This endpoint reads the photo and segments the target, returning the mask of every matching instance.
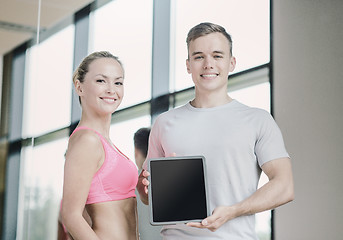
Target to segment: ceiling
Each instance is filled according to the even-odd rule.
[[[12,50],[23,43],[35,37],[37,32],[38,18],[39,0],[0,0],[0,56],[5,54]],[[48,30],[90,3],[95,0],[41,0],[40,23],[40,30]]]

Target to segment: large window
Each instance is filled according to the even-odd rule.
[[[25,89],[24,96],[23,138],[32,138],[31,144],[23,148],[21,154],[20,181],[18,208],[18,224],[17,231],[18,239],[57,239],[57,219],[62,192],[64,157],[67,145],[68,129],[62,130],[70,125],[71,111],[73,53],[74,49],[74,24],[69,26],[54,34],[38,45],[31,46],[27,51]],[[55,131],[60,131],[60,134],[50,134]],[[62,133],[64,138],[60,139]]]
[[[139,128],[146,127],[150,127],[150,122],[151,120],[150,115],[146,115],[141,117],[132,119],[117,123],[112,124],[111,129],[110,136],[113,142],[124,154],[130,158],[130,160],[135,161],[134,154],[134,144],[133,140],[134,134]],[[114,118],[115,120],[115,115]]]
[[[186,44],[186,37],[190,28],[201,22],[212,22],[221,25],[232,35],[233,43],[233,54],[237,60],[235,72],[237,72],[270,62],[269,61],[269,0],[262,0],[258,1],[250,0],[245,1],[225,0],[213,0],[209,1],[189,0],[185,1],[181,0],[175,0],[173,7],[173,24],[172,28],[173,32],[171,42],[175,49],[171,49],[171,65],[175,67],[172,70],[172,78],[175,82],[171,82],[171,89],[179,90],[193,85],[192,81],[186,70],[187,49]]]
[[[62,193],[63,178],[64,156],[66,150],[68,137],[62,139],[32,147],[30,146],[23,149],[22,154],[22,168],[24,171],[21,175],[21,179],[20,184],[21,186],[19,206],[18,231],[19,239],[25,240],[26,239],[44,240],[49,239],[57,239],[57,221]]]
[[[192,79],[186,70],[186,60],[187,56],[186,35],[190,28],[201,22],[213,22],[224,26],[233,37],[233,54],[237,60],[237,66],[229,80],[229,95],[247,105],[270,110],[270,87],[268,75],[270,49],[269,42],[270,37],[269,28],[269,0],[248,0],[243,2],[232,0],[171,0],[154,5],[154,0],[107,0],[93,2],[90,15],[89,52],[106,50],[118,56],[124,65],[125,75],[125,95],[121,106],[113,116],[110,135],[112,141],[124,154],[134,161],[133,135],[139,128],[151,126],[150,108],[157,108],[151,101],[152,84],[161,85],[168,85],[167,81],[152,80],[152,65],[154,61],[170,60],[170,73],[169,86],[162,86],[162,89],[170,89],[171,95],[166,98],[176,100],[165,108],[178,106],[192,99],[194,95]],[[57,32],[52,32],[50,37],[26,51],[26,74],[24,90],[24,105],[21,156],[17,236],[18,239],[56,239],[57,219],[62,191],[64,156],[67,146],[69,129],[71,122],[73,54],[75,49],[74,34],[80,34],[75,28],[73,24]],[[163,18],[155,20],[155,24],[159,24],[159,20],[169,22],[169,16],[153,16],[153,11],[160,11],[155,6],[170,7],[171,14],[170,25],[170,48],[164,59],[153,59],[152,46],[163,39],[153,31],[153,18]],[[261,240],[271,240],[270,210],[257,215],[256,228]],[[259,186],[263,185],[268,180],[263,173]],[[85,50],[74,55],[86,55]],[[96,3],[104,4],[97,9]],[[32,145],[26,143],[32,138]],[[164,71],[159,68],[154,71]]]
[[[122,108],[139,103],[139,102],[149,100],[151,96],[151,72],[152,38],[152,0],[117,0],[109,3],[98,9],[94,13],[90,52],[103,50],[107,50],[120,58],[124,66],[125,74],[125,96],[120,108]]]
[[[70,26],[62,30],[40,44],[34,46],[28,50],[27,67],[27,77],[25,83],[24,115],[23,128],[23,137],[37,136],[70,125],[72,84],[74,33],[74,25]]]

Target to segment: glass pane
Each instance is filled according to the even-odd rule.
[[[34,46],[28,50],[28,57],[27,62],[28,66],[27,70],[25,86],[23,133],[23,138],[30,136],[36,136],[70,125],[71,105],[73,56],[74,34],[74,24],[51,36],[51,37],[40,44]]]
[[[270,112],[270,83],[266,82],[246,88],[240,89],[235,91],[229,92],[230,96],[238,101],[251,107],[256,107],[261,108],[269,112]],[[260,240],[267,240],[271,239],[271,211],[267,211],[260,213],[256,214],[256,224],[255,228]],[[258,187],[260,187],[265,184],[268,180],[267,176],[262,172]]]
[[[269,54],[270,50],[269,41],[269,0],[262,0],[258,1],[252,0],[241,1],[229,0],[189,0],[185,1],[181,0],[175,0],[174,11],[173,15],[175,19],[171,27],[175,32],[175,34],[171,34],[174,47],[171,51],[171,62],[175,69],[170,71],[174,73],[175,81],[171,81],[172,89],[179,90],[193,85],[191,77],[187,74],[185,62],[187,58],[187,50],[186,39],[188,31],[194,26],[202,22],[211,22],[222,25],[231,35],[233,40],[233,54],[237,60],[236,68],[234,72],[238,72],[260,65],[264,64],[269,62]]]
[[[21,186],[18,214],[19,217],[18,222],[19,234],[23,237],[19,239],[34,239],[38,240],[57,239],[57,226],[60,203],[62,197],[63,181],[64,155],[67,147],[68,137],[63,139],[33,147],[28,147],[23,149],[22,154],[24,161],[23,161],[21,177],[24,181],[21,181]]]
[[[242,103],[251,107],[255,107],[263,109],[269,112],[270,112],[270,83],[268,82],[267,82],[259,84],[249,87],[245,88],[234,91],[229,91],[228,93],[230,97],[239,101]]]
[[[134,147],[133,140],[134,134],[139,128],[146,127],[150,127],[151,118],[149,114],[145,116],[128,120],[118,123],[112,125],[110,135],[111,139],[116,146],[127,156],[133,161],[135,162],[134,155]]]
[[[91,52],[95,51],[106,50],[119,57],[124,66],[125,72],[125,96],[120,107],[121,108],[136,104],[139,102],[151,99],[151,65],[152,43],[152,0],[116,0],[107,4],[95,11],[93,27]]]

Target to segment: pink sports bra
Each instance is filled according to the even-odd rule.
[[[100,138],[104,149],[105,155],[105,159],[101,167],[96,173],[93,178],[86,203],[87,204],[97,203],[111,201],[120,200],[132,197],[136,197],[135,193],[135,189],[138,181],[138,171],[136,165],[127,157],[116,147],[109,144],[105,138],[99,133],[93,129],[86,127],[82,126],[75,129],[71,135],[77,131],[82,129],[86,129],[94,131]]]

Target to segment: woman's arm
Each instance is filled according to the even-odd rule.
[[[103,148],[98,136],[94,133],[89,131],[78,131],[70,139],[66,157],[64,172],[63,200],[62,203],[62,221],[68,231],[75,240],[80,239],[85,240],[92,239],[97,240],[99,239],[82,215],[83,213],[93,176],[100,167],[104,158],[104,153]]]

